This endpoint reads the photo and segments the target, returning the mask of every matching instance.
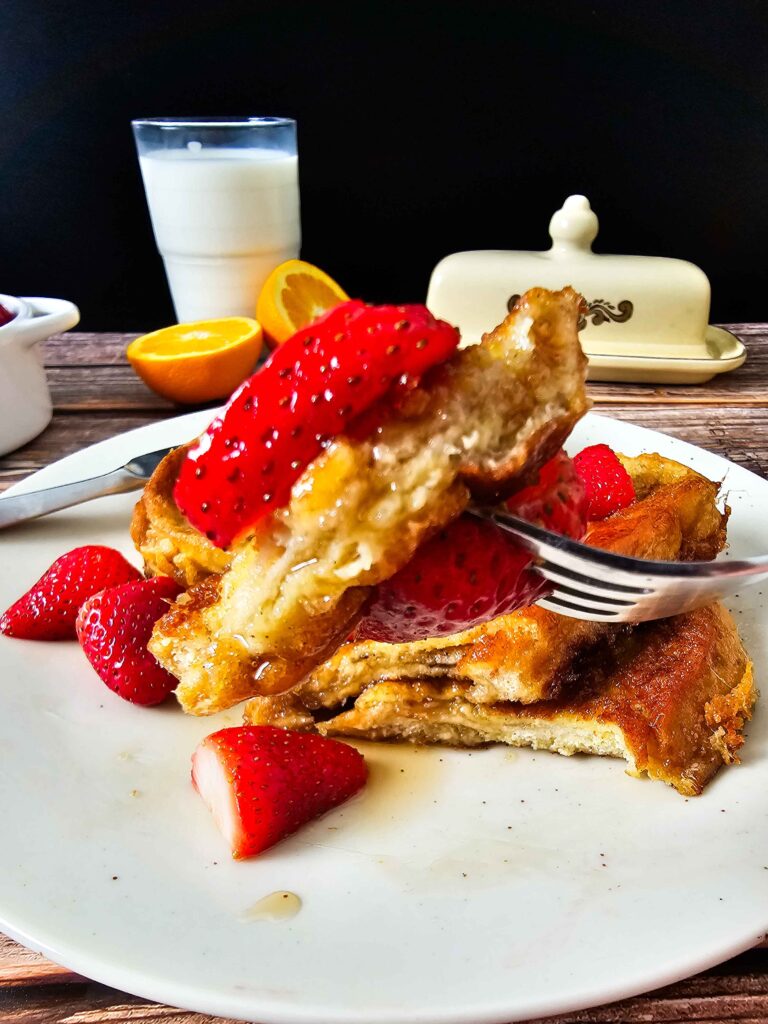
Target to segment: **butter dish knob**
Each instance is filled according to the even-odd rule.
[[[598,233],[599,224],[597,216],[592,210],[588,198],[582,195],[571,195],[565,201],[562,208],[553,213],[549,226],[549,233],[553,242],[550,253],[572,253],[579,251],[591,254],[591,246]]]

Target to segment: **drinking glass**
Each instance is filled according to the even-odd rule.
[[[148,118],[131,121],[157,248],[162,256],[178,322],[229,316],[253,316],[260,289],[271,270],[285,260],[298,257],[301,240],[296,121],[279,117],[216,118]]]

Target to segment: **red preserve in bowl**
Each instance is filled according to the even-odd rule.
[[[0,328],[15,318],[15,313],[10,311],[4,306],[0,303]]]

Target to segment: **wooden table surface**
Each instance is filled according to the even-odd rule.
[[[70,333],[50,339],[42,348],[54,402],[54,420],[45,432],[23,448],[0,459],[0,490],[60,457],[115,434],[184,412],[149,392],[125,363],[124,348],[134,335]],[[768,478],[768,324],[726,325],[748,345],[748,360],[741,369],[699,387],[592,384],[589,390],[598,412],[670,433],[722,455]],[[202,1024],[214,1018],[148,1002],[81,978],[0,935],[0,1020],[10,1023],[57,1022],[72,1024],[112,1024],[142,1020]],[[750,951],[696,977],[637,998],[552,1019],[561,1022],[700,1021],[739,1022],[768,1021],[768,946]]]

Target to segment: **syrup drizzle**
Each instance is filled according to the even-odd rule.
[[[276,891],[265,896],[250,907],[241,915],[240,920],[247,922],[266,920],[271,921],[287,920],[295,916],[302,907],[302,899],[296,894],[289,891]]]

